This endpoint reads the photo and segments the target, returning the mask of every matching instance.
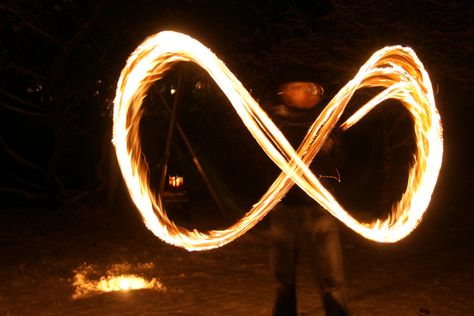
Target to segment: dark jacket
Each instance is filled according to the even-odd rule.
[[[327,139],[310,166],[312,171],[326,188],[332,191],[340,180],[339,170],[341,169],[344,158],[342,139],[337,131],[333,131]],[[309,110],[302,110],[288,107],[284,105],[280,105],[275,107],[271,115],[272,119],[282,132],[295,150],[299,147],[310,126],[318,116],[320,111],[319,107]],[[294,185],[284,198],[281,203],[288,205],[309,205],[317,203],[296,185]],[[271,173],[274,175],[282,171],[278,170]]]

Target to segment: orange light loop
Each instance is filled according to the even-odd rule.
[[[329,212],[354,231],[369,239],[381,242],[395,242],[407,236],[416,228],[428,206],[438,177],[442,161],[443,145],[441,120],[435,104],[431,82],[425,68],[411,48],[397,46],[386,47],[374,53],[353,78],[334,96],[311,126],[296,152],[281,132],[238,80],[210,50],[194,39],[182,33],[166,31],[154,35],[145,40],[129,58],[118,82],[114,107],[113,141],[121,170],[131,196],[141,214],[146,225],[156,236],[171,244],[191,250],[201,250],[219,247],[236,239],[262,220],[284,196],[295,183]],[[173,65],[180,61],[193,62],[206,70],[227,97],[247,128],[264,151],[282,171],[260,200],[236,223],[224,230],[212,230],[205,233],[176,226],[157,202],[155,195],[149,188],[148,170],[142,153],[139,135],[139,123],[143,112],[141,107],[147,91],[152,83],[162,78]],[[417,149],[414,155],[414,163],[410,168],[406,189],[400,200],[392,208],[391,215],[386,219],[368,223],[361,223],[351,216],[321,184],[308,167],[339,119],[356,90],[370,87],[385,88],[341,125],[344,130],[352,126],[383,101],[390,99],[398,100],[409,112],[413,118],[415,139]]]

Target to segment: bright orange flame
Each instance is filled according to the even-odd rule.
[[[168,182],[170,186],[170,187],[174,188],[178,188],[182,186],[184,183],[184,178],[180,176],[169,176]]]
[[[134,275],[119,275],[121,276],[116,276],[102,277],[97,284],[97,289],[104,292],[117,291],[129,290],[144,289],[154,288],[159,282],[155,279],[150,280],[152,281],[147,281],[142,277]]]
[[[117,265],[113,267],[107,272],[107,276],[103,276],[98,280],[94,280],[89,276],[98,274],[97,273],[92,265],[84,265],[75,270],[74,282],[75,292],[71,298],[76,299],[104,292],[123,291],[143,289],[165,290],[164,286],[155,278],[148,280],[135,274],[119,274],[116,268],[122,265]]]
[[[403,238],[415,229],[427,208],[437,180],[442,161],[443,145],[441,121],[435,105],[431,82],[425,69],[412,49],[398,46],[386,47],[374,53],[360,69],[356,76],[343,87],[329,103],[312,125],[299,148],[295,151],[280,131],[237,79],[213,53],[199,42],[184,34],[169,31],[159,33],[146,39],[129,58],[118,82],[115,100],[113,138],[120,167],[132,198],[141,214],[147,227],[157,236],[168,243],[191,250],[201,250],[219,247],[239,237],[259,222],[284,196],[295,183],[328,211],[349,227],[366,238],[381,242],[395,242]],[[224,230],[213,230],[205,233],[176,226],[167,216],[148,186],[148,172],[141,148],[139,133],[139,123],[143,112],[141,106],[150,85],[161,78],[176,62],[193,62],[205,69],[225,94],[238,114],[257,142],[282,172],[258,202],[235,224]],[[406,190],[400,201],[393,206],[391,214],[387,219],[369,223],[360,223],[349,214],[321,184],[308,167],[327,137],[335,126],[355,91],[366,87],[381,87],[385,89],[364,105],[341,126],[344,130],[358,122],[366,113],[386,99],[396,99],[404,105],[413,118],[417,149],[413,165],[410,170]]]

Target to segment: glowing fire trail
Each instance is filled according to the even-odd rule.
[[[115,101],[113,138],[120,167],[132,198],[141,213],[147,227],[158,237],[171,244],[191,250],[201,250],[219,247],[237,238],[250,229],[268,213],[284,196],[295,183],[333,215],[362,236],[380,242],[395,242],[403,238],[415,229],[427,208],[437,180],[442,161],[443,145],[441,121],[435,105],[431,82],[427,73],[417,56],[410,48],[396,46],[386,47],[374,53],[352,80],[347,83],[329,103],[309,129],[299,148],[295,151],[280,131],[237,79],[213,53],[199,42],[184,34],[169,31],[156,34],[143,42],[129,58],[118,82]],[[142,114],[141,104],[151,84],[160,79],[176,62],[193,62],[207,71],[227,97],[245,125],[262,148],[282,172],[258,202],[235,224],[224,230],[213,230],[205,233],[176,226],[158,204],[154,194],[149,187],[148,170],[142,153],[139,135],[139,124]],[[364,105],[341,126],[344,130],[358,122],[363,116],[384,100],[393,99],[400,101],[412,116],[417,148],[409,174],[406,190],[399,201],[392,208],[391,214],[387,219],[369,223],[360,223],[348,213],[322,185],[308,167],[339,119],[355,91],[366,87],[381,87],[385,89]]]
[[[75,288],[75,292],[72,296],[73,299],[78,299],[89,296],[106,292],[112,292],[147,289],[150,290],[166,291],[166,288],[155,278],[148,280],[141,276],[134,274],[127,273],[123,274],[120,270],[133,270],[131,269],[145,270],[154,269],[154,265],[150,263],[133,266],[129,264],[120,264],[114,265],[107,271],[106,276],[103,276],[98,279],[90,278],[98,274],[94,266],[86,264],[83,265],[74,270],[75,274],[73,284]]]

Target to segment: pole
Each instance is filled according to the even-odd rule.
[[[170,109],[171,114],[166,143],[165,148],[163,164],[159,186],[159,199],[160,207],[163,207],[161,197],[164,190],[170,154],[171,144],[176,123],[176,114],[177,108],[181,94],[182,83],[183,81],[182,75],[179,75],[178,83],[175,95],[172,109]]]
[[[176,128],[192,157],[192,160],[203,180],[208,190],[215,202],[218,207],[221,214],[225,219],[227,216],[224,205],[221,201],[217,193],[214,189],[209,179],[205,173],[203,168],[197,157],[197,156],[186,135],[178,122],[176,122]],[[175,110],[175,106],[171,110],[169,105],[160,92],[159,91],[159,95],[165,107],[171,114],[173,117],[173,113]]]

